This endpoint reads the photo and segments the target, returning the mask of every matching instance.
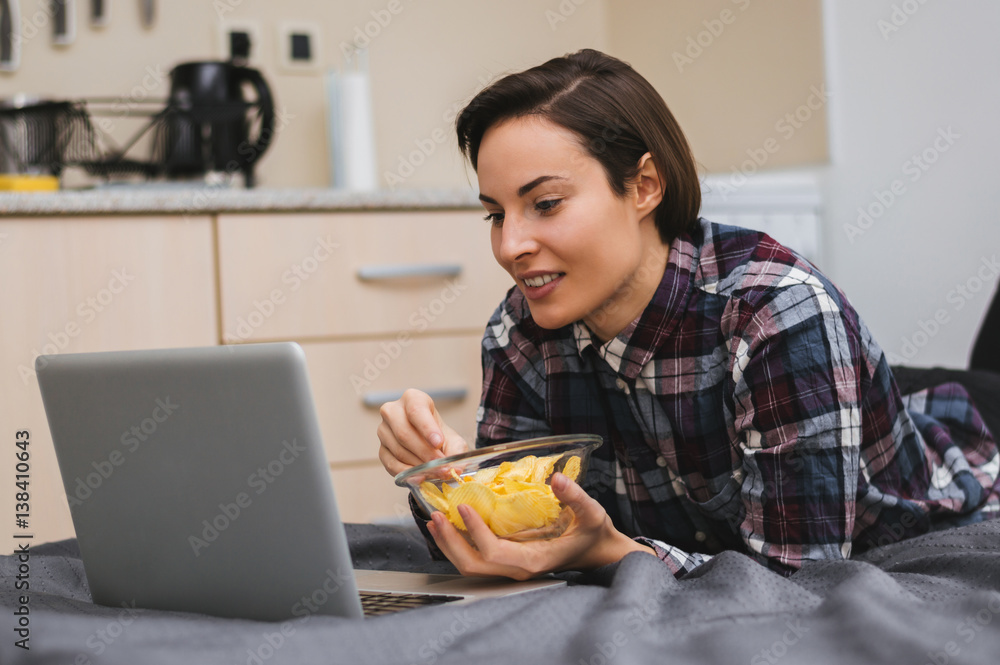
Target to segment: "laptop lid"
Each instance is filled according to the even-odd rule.
[[[362,616],[343,525],[338,513],[308,381],[303,350],[294,342],[215,347],[39,356],[36,371],[90,589],[96,604],[187,611],[264,620],[280,620],[312,613],[356,617]]]

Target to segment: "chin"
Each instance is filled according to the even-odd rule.
[[[535,323],[542,328],[552,330],[561,328],[583,317],[579,316],[575,317],[568,313],[553,311],[552,308],[533,306],[529,300],[529,310]]]

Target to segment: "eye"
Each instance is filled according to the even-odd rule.
[[[536,210],[542,213],[547,213],[552,211],[562,203],[562,199],[549,199],[538,201],[535,205]]]
[[[491,222],[493,226],[502,226],[504,218],[504,213],[488,213],[484,218],[484,220]]]

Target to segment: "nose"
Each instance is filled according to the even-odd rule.
[[[495,242],[496,257],[501,264],[512,264],[537,252],[539,244],[534,234],[534,227],[531,221],[520,215],[512,214],[506,214],[502,226],[495,228],[494,233],[500,236]]]

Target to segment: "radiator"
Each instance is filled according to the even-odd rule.
[[[701,216],[711,221],[754,229],[764,232],[815,264],[822,264],[821,230],[822,208],[822,194],[818,174],[810,172],[788,172],[745,177],[738,173],[732,174],[708,175],[703,178]]]

